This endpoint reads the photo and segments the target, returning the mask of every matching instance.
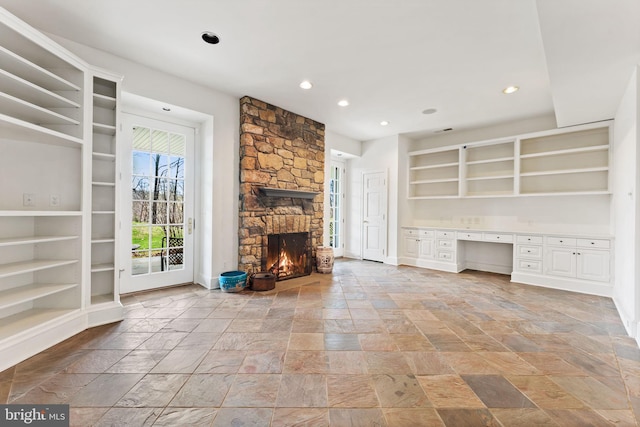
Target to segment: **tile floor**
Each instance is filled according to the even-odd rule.
[[[125,297],[126,319],[120,323],[90,329],[0,374],[0,401],[11,403],[70,403],[72,425],[81,426],[494,426],[636,426],[640,415],[640,351],[633,340],[626,336],[611,299],[514,284],[505,276],[476,272],[450,274],[421,269],[347,260],[337,262],[332,275],[314,275],[314,283],[277,292],[227,294],[193,285]]]

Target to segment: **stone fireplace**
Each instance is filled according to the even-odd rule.
[[[271,271],[275,264],[286,268],[276,274],[278,280],[310,274],[315,256],[315,248],[322,245],[323,224],[324,156],[324,125],[312,120],[250,97],[243,97],[240,101],[240,118],[241,122],[240,145],[239,253],[239,269],[250,274],[261,271]],[[283,244],[285,251],[290,251],[285,260],[273,258],[282,255]],[[276,255],[269,253],[276,245],[280,245]],[[292,266],[292,262],[300,265]]]

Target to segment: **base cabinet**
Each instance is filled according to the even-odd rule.
[[[404,252],[399,260],[402,264],[450,272],[459,272],[467,268],[504,273],[508,270],[492,270],[488,268],[491,260],[498,259],[498,251],[489,252],[484,263],[473,262],[480,250],[484,251],[485,247],[477,246],[486,243],[503,243],[500,246],[507,249],[501,253],[509,258],[509,248],[513,248],[511,278],[513,282],[565,290],[610,297],[612,293],[611,263],[612,259],[612,242],[610,238],[592,239],[580,236],[564,236],[537,234],[523,234],[482,230],[449,230],[414,227],[404,227],[402,234]]]
[[[400,263],[403,264],[452,272],[459,272],[460,269],[456,262],[457,258],[457,242],[455,239],[455,232],[450,230],[442,230],[415,228],[404,228],[402,234],[403,248],[403,252]]]
[[[542,236],[532,235],[516,235],[516,244],[514,250],[514,271],[526,273],[541,274],[542,270],[543,246],[542,247],[543,240]]]
[[[602,239],[578,239],[566,237],[547,237],[545,249],[545,274],[601,282],[609,282],[611,258],[610,251],[610,241]]]
[[[423,259],[435,259],[435,243],[434,232],[431,230],[418,230],[410,229],[404,231],[403,235],[404,245],[404,253],[409,257]]]

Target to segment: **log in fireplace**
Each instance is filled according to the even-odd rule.
[[[310,275],[312,271],[312,258],[310,233],[306,232],[301,232],[297,233],[292,233],[272,234],[268,235],[267,253],[266,262],[264,266],[266,270],[271,272],[275,275],[277,280],[284,280],[302,276]]]

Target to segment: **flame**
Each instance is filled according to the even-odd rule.
[[[285,278],[296,277],[300,275],[304,275],[306,271],[306,264],[307,254],[305,253],[297,255],[295,251],[291,252],[288,251],[286,240],[282,240],[278,255],[268,270],[274,274],[279,278]]]
[[[293,261],[289,258],[289,254],[283,248],[280,253],[279,257],[280,261],[278,265],[278,270],[282,273],[286,275],[290,274],[295,269],[295,265]]]

